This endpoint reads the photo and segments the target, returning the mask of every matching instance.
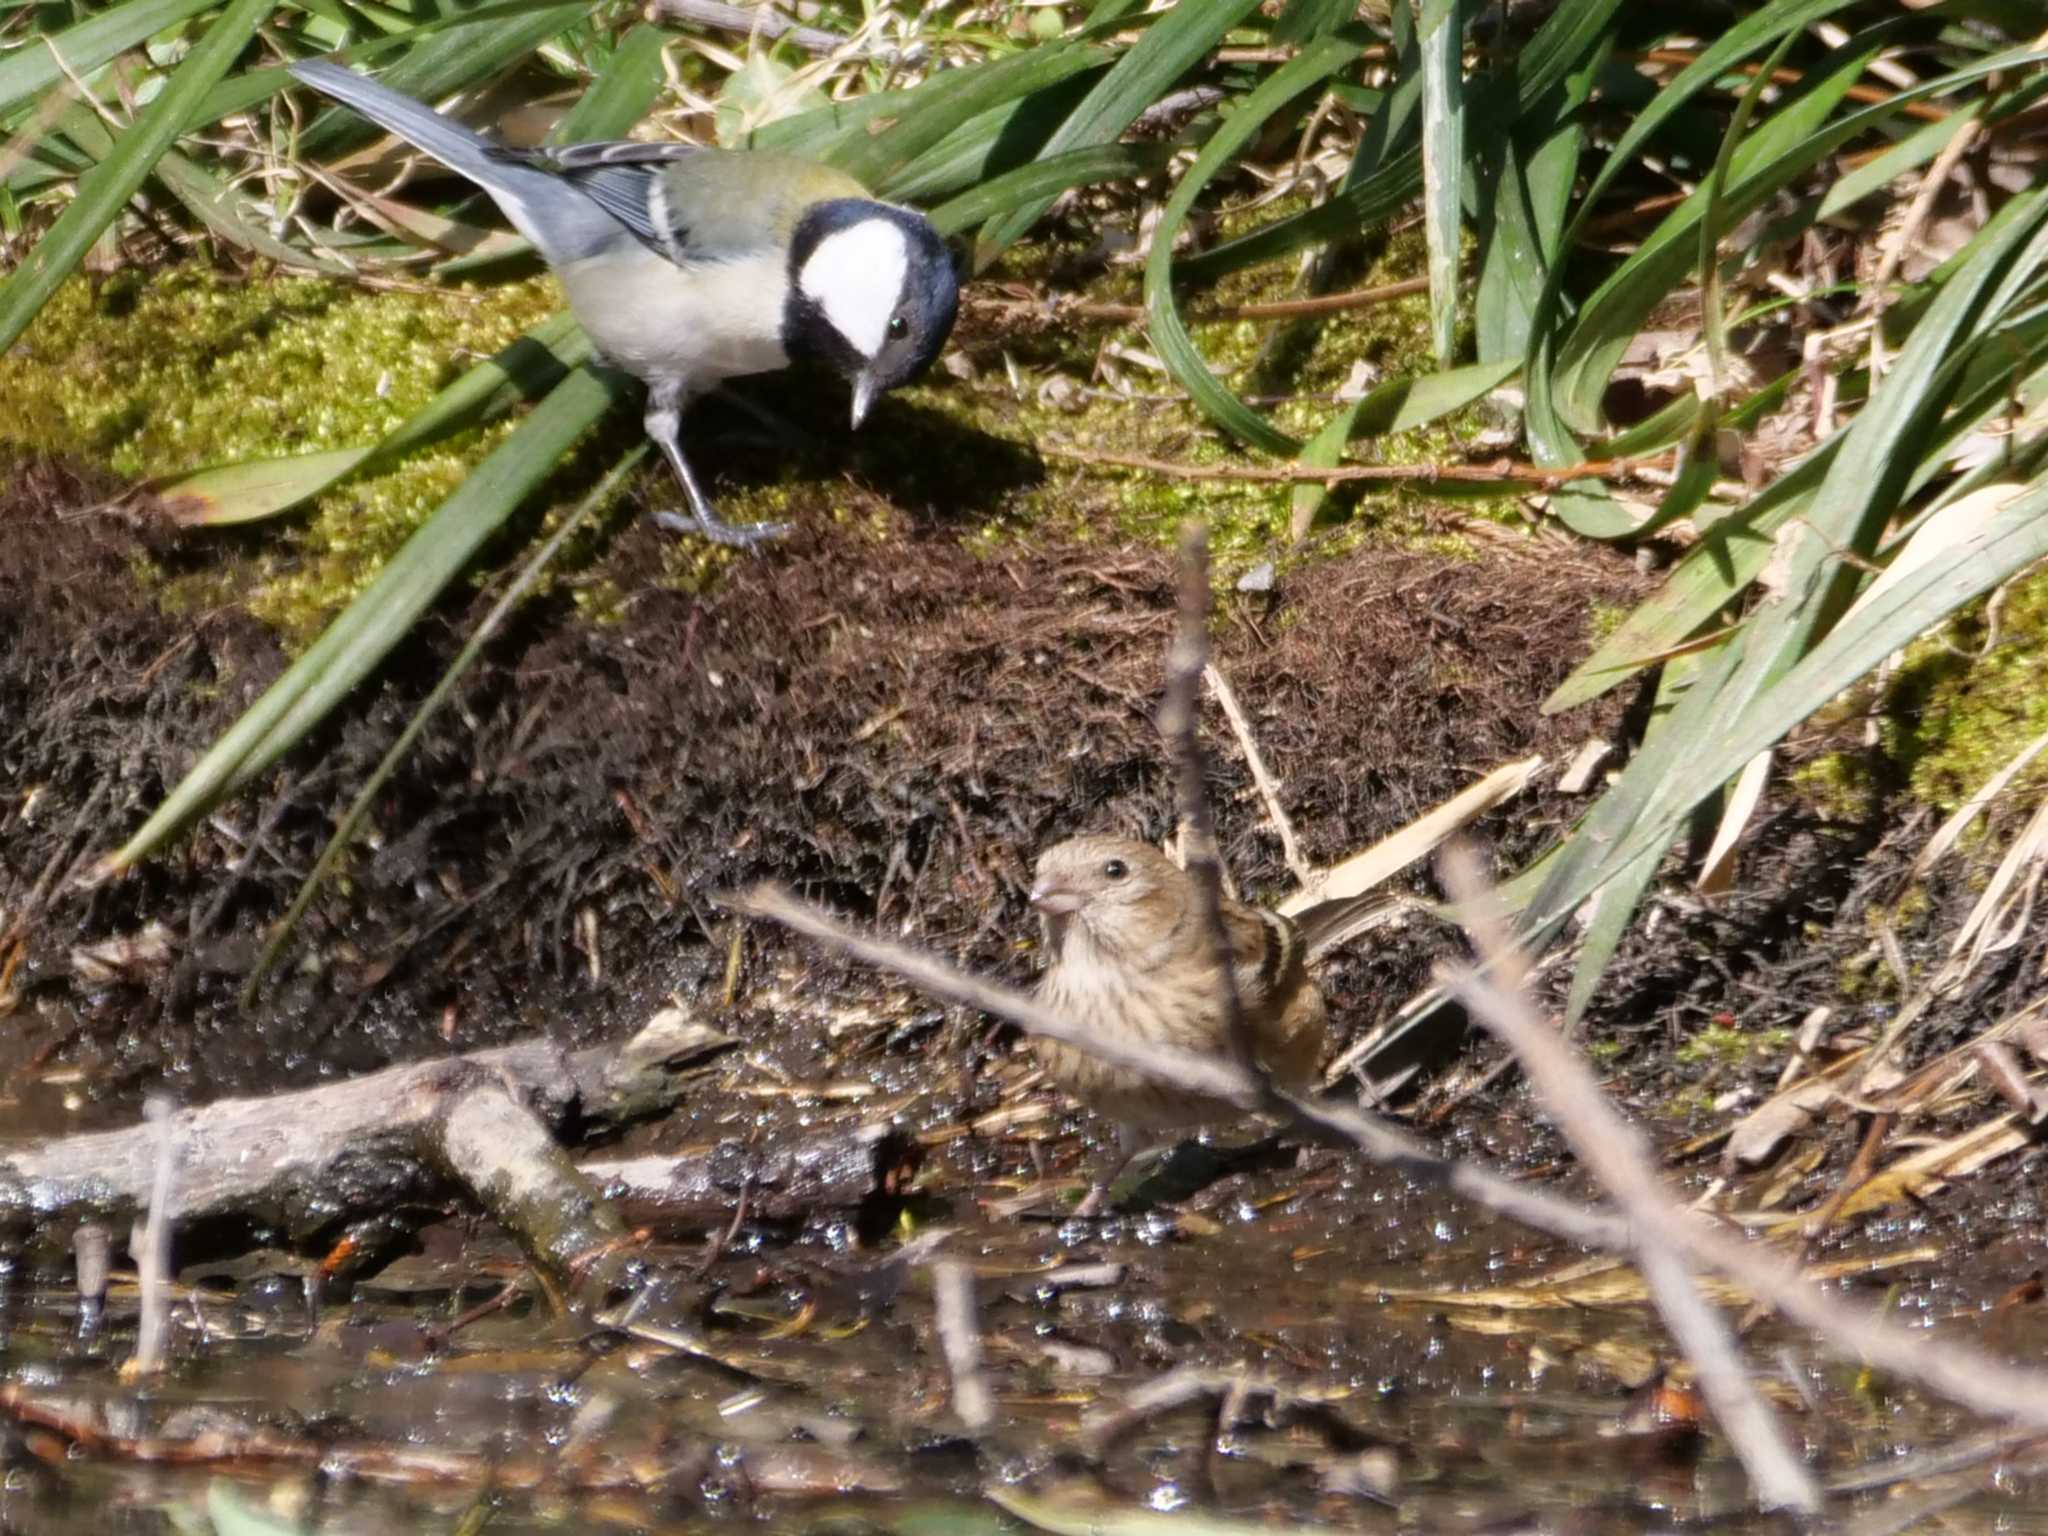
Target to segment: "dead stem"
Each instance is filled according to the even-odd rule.
[[[1428,464],[1311,466],[1307,465],[1194,464],[1140,455],[1101,451],[1042,441],[1036,445],[1041,455],[1074,462],[1154,473],[1182,480],[1324,485],[1354,482],[1432,483],[1445,482],[1555,489],[1586,478],[1623,483],[1641,478],[1649,470],[1668,467],[1663,460],[1590,461],[1554,469],[1502,458],[1490,464]]]
[[[983,1434],[994,1421],[994,1405],[983,1368],[983,1358],[971,1268],[957,1260],[940,1260],[931,1266],[935,1300],[936,1328],[952,1380],[953,1408],[970,1434]]]

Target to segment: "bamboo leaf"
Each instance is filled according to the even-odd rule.
[[[1462,210],[1465,188],[1463,35],[1460,0],[1416,0],[1420,10],[1417,25],[1423,101],[1422,141],[1425,233],[1428,255],[1433,341],[1438,368],[1450,367],[1455,347]]]
[[[1258,0],[1182,0],[1170,10],[1162,13],[1043,145],[1047,156],[1113,141],[1148,107],[1215,46],[1225,33],[1254,9]],[[984,230],[975,256],[977,270],[984,268],[1043,214],[1051,199],[1045,198],[1013,210]]]
[[[0,352],[10,347],[146,179],[164,151],[174,142],[195,104],[219,80],[271,9],[265,0],[233,0],[178,67],[163,88],[120,137],[109,156],[81,177],[75,198],[0,289]]]
[[[0,119],[35,96],[66,81],[66,70],[84,79],[120,54],[161,31],[212,7],[218,0],[127,0],[55,34],[32,35],[30,40],[0,56]]]
[[[1294,454],[1300,446],[1241,401],[1209,371],[1178,313],[1172,286],[1172,251],[1177,232],[1211,178],[1238,153],[1274,114],[1358,56],[1360,44],[1333,36],[1306,47],[1253,91],[1213,135],[1179,183],[1155,227],[1145,276],[1145,301],[1151,338],[1168,370],[1207,415],[1228,432],[1269,452]]]
[[[410,538],[373,582],[203,757],[135,834],[103,864],[103,874],[117,874],[149,855],[229,793],[246,784],[300,740],[410,632],[412,626],[489,537],[548,475],[575,439],[624,397],[630,386],[617,376],[578,369],[563,380]]]

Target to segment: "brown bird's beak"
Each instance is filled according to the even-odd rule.
[[[1085,897],[1079,893],[1054,883],[1042,881],[1034,885],[1028,896],[1029,903],[1043,913],[1055,916],[1072,914],[1085,904]]]

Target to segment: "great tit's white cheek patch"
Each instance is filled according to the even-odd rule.
[[[884,345],[889,321],[901,296],[909,264],[909,253],[903,230],[887,219],[872,217],[826,235],[800,270],[798,282],[803,293],[820,307],[829,323],[865,358],[874,358]]]

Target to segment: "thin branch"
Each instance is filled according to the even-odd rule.
[[[1652,1189],[1640,1212],[1630,1205],[1631,1238],[1624,1246],[1639,1254],[1654,1245],[1685,1253],[1696,1263],[1723,1273],[1758,1300],[1807,1330],[1839,1357],[1910,1380],[1972,1411],[2048,1429],[2048,1374],[2013,1367],[1955,1338],[1930,1339],[1834,1301],[1788,1262],[1682,1210]],[[1583,1062],[1531,1016],[1527,1005],[1488,978],[1467,972],[1449,978],[1451,987],[1477,1016],[1510,1043],[1531,1083],[1589,1167],[1621,1198],[1654,1181],[1653,1158],[1625,1150],[1642,1146],[1616,1110],[1606,1101]]]
[[[937,1331],[952,1380],[954,1411],[971,1435],[985,1432],[995,1420],[994,1404],[983,1370],[983,1351],[977,1322],[972,1270],[959,1260],[942,1260],[932,1265]]]
[[[739,5],[720,0],[655,0],[654,13],[662,18],[685,22],[725,33],[760,38],[763,42],[785,37],[797,47],[811,54],[831,54],[849,41],[845,36],[828,30],[805,25],[769,5]]]
[[[1185,869],[1194,887],[1196,921],[1208,936],[1224,1007],[1229,1050],[1237,1065],[1264,1088],[1267,1082],[1257,1059],[1250,1023],[1244,1010],[1223,912],[1223,872],[1213,818],[1204,789],[1204,761],[1197,731],[1197,703],[1206,663],[1210,598],[1206,526],[1191,519],[1181,531],[1177,631],[1168,656],[1165,694],[1158,713],[1158,726],[1177,768],[1177,788]]]
[[[1227,677],[1212,660],[1206,666],[1203,674],[1231,725],[1282,846],[1283,857],[1300,885],[1306,888],[1317,872],[1303,855],[1293,826],[1280,801],[1278,782],[1271,773],[1260,751],[1250,723]]]
[[[1111,1065],[1129,1068],[1201,1095],[1217,1098],[1247,1112],[1257,1112],[1264,1102],[1251,1076],[1220,1056],[1151,1043],[1134,1033],[1101,1031],[1076,1025],[1021,992],[967,975],[931,955],[857,933],[829,915],[798,900],[777,885],[760,884],[740,896],[725,898],[721,904],[746,915],[769,919],[871,965],[898,974],[933,995],[1006,1019],[1035,1034],[1074,1046]]]
[[[1036,445],[1041,455],[1082,463],[1154,473],[1189,481],[1208,481],[1329,485],[1352,482],[1438,483],[1445,482],[1555,489],[1585,479],[1625,482],[1639,479],[1649,470],[1666,466],[1662,458],[1647,460],[1590,461],[1554,469],[1502,458],[1490,464],[1343,465],[1326,467],[1303,465],[1194,464],[1138,455],[1092,450],[1042,441]]]
[[[1312,317],[1372,307],[1428,291],[1428,278],[1415,278],[1341,293],[1287,300],[1206,307],[1188,318],[1197,322],[1235,320],[1277,320]],[[1049,295],[1043,298],[997,299],[982,298],[971,301],[976,308],[1055,319],[1070,318],[1136,324],[1148,319],[1144,306]]]
[[[140,1308],[136,1353],[123,1372],[132,1378],[160,1374],[165,1362],[170,1304],[166,1291],[170,1276],[174,1183],[180,1140],[176,1119],[168,1099],[153,1096],[144,1102],[144,1117],[153,1132],[154,1157],[145,1217],[134,1225],[130,1246],[138,1268]]]

